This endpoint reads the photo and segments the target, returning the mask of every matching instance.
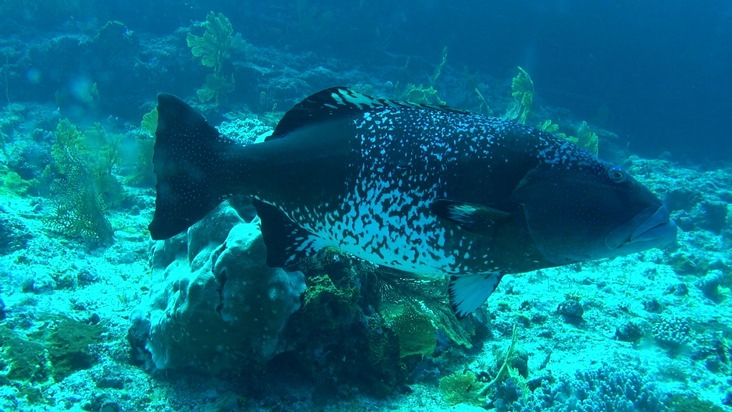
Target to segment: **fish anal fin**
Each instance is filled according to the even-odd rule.
[[[510,213],[483,205],[459,202],[443,199],[438,199],[430,205],[432,212],[438,216],[454,223],[466,230],[476,234],[487,235],[492,234],[496,225],[508,219],[511,215]]]
[[[293,268],[301,259],[312,255],[323,248],[329,246],[326,242],[307,231],[294,222],[275,206],[258,200],[252,200],[257,210],[257,214],[261,221],[261,231],[267,250],[266,264],[272,267]]]
[[[497,272],[489,272],[489,273],[462,275],[453,275],[450,280],[449,291],[450,304],[457,318],[463,318],[477,310],[488,298],[496,288],[504,274]]]

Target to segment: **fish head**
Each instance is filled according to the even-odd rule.
[[[670,218],[669,211],[659,198],[620,167],[594,158],[585,157],[582,161],[561,163],[543,163],[532,169],[515,189],[513,195],[523,215],[528,232],[536,247],[546,260],[557,265],[624,255],[662,246],[675,241],[678,228]]]

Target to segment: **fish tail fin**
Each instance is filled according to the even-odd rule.
[[[151,223],[148,227],[152,238],[156,240],[165,239],[180,233],[201,219],[221,202],[225,197],[226,193],[223,175],[223,153],[234,143],[221,137],[217,129],[207,123],[203,116],[187,104],[173,95],[161,93],[158,97],[158,123],[153,157],[154,171],[157,179],[156,190],[155,212]]]

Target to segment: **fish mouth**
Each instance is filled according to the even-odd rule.
[[[668,209],[665,205],[662,205],[655,209],[650,207],[641,212],[628,222],[610,233],[605,240],[606,246],[611,249],[632,249],[632,251],[638,251],[661,246],[675,241],[678,229],[675,223],[670,219],[670,215]]]

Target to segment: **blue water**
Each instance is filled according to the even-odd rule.
[[[731,141],[732,4],[726,1],[604,2],[556,1],[265,1],[5,1],[0,2],[0,347],[0,411],[85,410],[93,411],[252,410],[516,410],[647,411],[728,410],[732,404],[732,255],[732,145]],[[187,233],[167,241],[152,241],[147,228],[156,205],[152,159],[153,130],[141,124],[161,92],[175,94],[194,106],[224,133],[248,143],[267,135],[290,106],[320,89],[343,85],[381,98],[422,100],[500,117],[507,112],[519,66],[531,76],[535,90],[527,123],[532,127],[551,119],[565,134],[576,135],[583,121],[599,138],[599,156],[619,163],[666,202],[681,230],[676,244],[614,259],[507,276],[486,305],[461,323],[444,314],[445,284],[383,284],[370,266],[346,255],[324,255],[296,274],[263,267],[265,252],[253,210],[245,198],[227,202]],[[207,66],[191,50],[186,36],[203,36],[209,11],[233,28],[218,62]],[[206,98],[207,77],[215,75],[225,85]]]

